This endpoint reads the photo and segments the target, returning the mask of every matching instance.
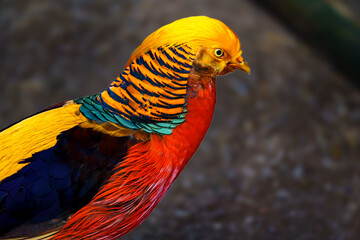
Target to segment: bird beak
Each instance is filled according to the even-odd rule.
[[[243,59],[243,61],[236,64],[236,69],[238,69],[242,71],[247,72],[250,76],[250,68],[249,64],[245,61]]]
[[[250,71],[251,72],[249,64],[244,60],[242,58],[238,58],[236,63],[232,65],[234,66],[233,67],[236,69],[238,69],[247,73],[250,75]]]
[[[231,72],[237,69],[245,72],[249,74],[250,76],[250,68],[249,64],[246,61],[245,62],[241,56],[236,59],[236,60],[229,63],[228,64],[223,73],[224,74]]]

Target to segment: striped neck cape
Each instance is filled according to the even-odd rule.
[[[190,47],[183,44],[172,46],[160,47],[148,51],[130,63],[120,75],[109,85],[108,89],[100,94],[78,99],[74,102],[81,104],[80,111],[88,118],[98,123],[110,122],[134,130],[142,130],[149,133],[164,134],[171,134],[173,129],[185,121],[186,107],[186,94],[188,77],[194,61],[195,53]]]

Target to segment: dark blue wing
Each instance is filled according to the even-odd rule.
[[[52,220],[55,225],[88,203],[112,173],[113,166],[123,159],[129,146],[135,143],[130,136],[126,137],[114,137],[88,129],[75,127],[60,134],[54,147],[35,154],[30,158],[22,161],[29,164],[25,166],[18,172],[0,182],[0,235],[5,233],[16,227],[11,233],[12,237],[20,233],[29,232],[34,235],[54,226],[48,223]],[[43,226],[38,229],[33,225],[38,226]]]

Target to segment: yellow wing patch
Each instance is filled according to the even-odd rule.
[[[18,163],[22,160],[30,157],[35,153],[49,148],[55,145],[57,136],[62,132],[71,128],[81,123],[84,119],[80,117],[75,113],[79,110],[79,105],[73,104],[67,104],[67,105],[40,113],[24,120],[6,129],[0,133],[0,180],[1,180],[15,173],[26,165]]]
[[[21,164],[18,162],[30,157],[35,153],[48,149],[54,146],[57,141],[57,137],[60,133],[76,126],[93,129],[100,132],[115,136],[126,136],[134,133],[135,132],[113,124],[105,123],[100,125],[100,124],[93,123],[81,114],[79,110],[80,105],[70,101],[61,107],[48,110],[23,120],[20,122],[0,132],[0,181],[9,176],[15,173],[25,166],[27,164]],[[138,133],[139,138],[145,138]]]

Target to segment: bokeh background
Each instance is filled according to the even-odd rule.
[[[308,0],[296,6],[287,6],[285,1],[249,0],[207,1],[182,0],[177,1],[155,0],[104,0],[100,1],[72,0],[55,1],[43,0],[26,1],[14,0],[0,0],[0,129],[54,103],[100,92],[120,73],[132,52],[150,32],[176,19],[193,15],[205,15],[221,19],[240,36],[245,58],[252,68],[251,78],[241,71],[217,79],[218,101],[212,124],[199,149],[165,197],[147,220],[123,239],[235,240],[242,239],[293,239],[302,240],[319,239],[342,240],[360,238],[360,117],[359,67],[359,25],[360,1],[313,0],[321,5],[311,5]],[[318,15],[316,10],[330,10]]]

